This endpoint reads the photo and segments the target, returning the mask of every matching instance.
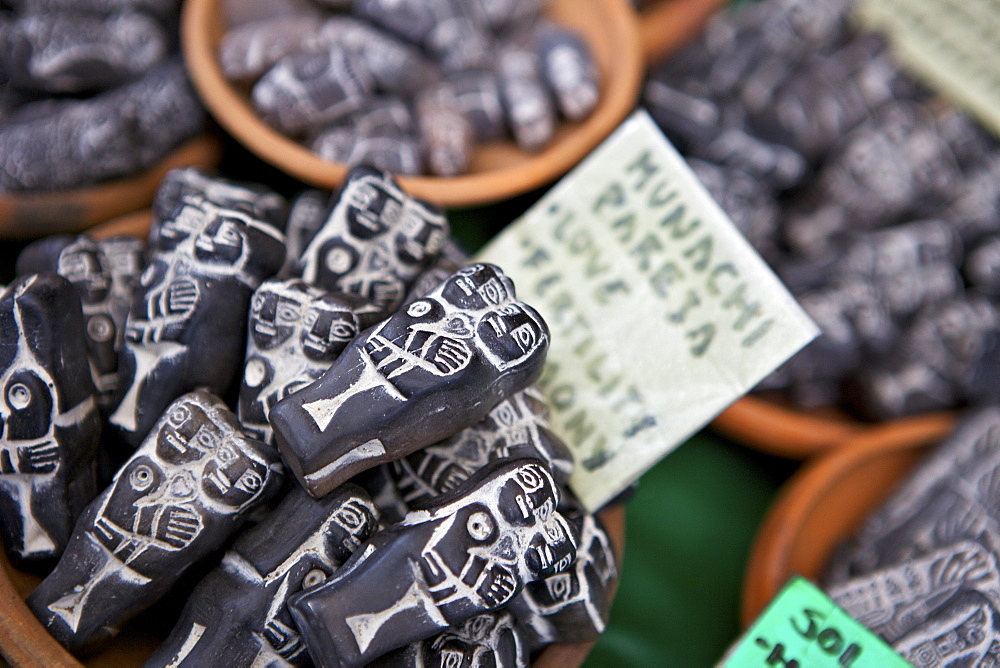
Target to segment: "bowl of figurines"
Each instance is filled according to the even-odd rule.
[[[75,232],[122,214],[149,206],[159,183],[170,168],[192,165],[211,168],[219,161],[219,142],[204,131],[206,114],[187,78],[178,47],[177,25],[180,4],[177,0],[143,3],[143,9],[128,9],[95,0],[74,3],[11,1],[0,18],[0,236],[33,237],[62,232]]]
[[[194,83],[205,104],[222,126],[254,154],[305,183],[325,189],[339,186],[350,167],[363,162],[396,174],[406,191],[448,207],[493,203],[549,184],[571,168],[613,130],[634,107],[641,84],[643,61],[635,9],[620,0],[514,0],[456,3],[446,0],[420,3],[373,0],[285,0],[275,3],[226,3],[219,0],[191,0],[184,5],[183,48]]]
[[[997,528],[997,511],[1000,501],[1000,410],[992,406],[970,409],[950,415],[909,417],[858,437],[847,447],[820,457],[792,481],[766,519],[755,544],[745,582],[743,620],[747,625],[789,577],[800,573],[817,583],[836,604],[888,643],[914,666],[992,665],[1000,645],[1000,539]]]
[[[471,262],[451,237],[444,211],[405,192],[388,173],[364,165],[352,169],[339,193],[304,192],[290,202],[262,184],[237,182],[189,168],[168,172],[149,211],[88,236],[52,235],[26,246],[17,260],[17,276],[0,297],[4,390],[0,460],[0,519],[7,564],[0,582],[0,652],[11,664],[212,665],[579,665],[607,623],[624,542],[621,507],[588,513],[565,486],[574,464],[569,449],[548,426],[548,407],[536,385],[550,340],[547,326],[498,266]],[[144,237],[120,234],[146,225]]]
[[[751,397],[717,419],[715,426],[738,440],[784,456],[805,457],[837,446],[845,437],[883,421],[997,400],[1000,274],[1000,145],[976,121],[926,88],[899,65],[885,37],[858,27],[850,0],[767,0],[731,7],[714,15],[698,38],[673,58],[652,67],[642,95],[643,103],[733,221],[767,261],[823,332],[818,338],[758,386]]]

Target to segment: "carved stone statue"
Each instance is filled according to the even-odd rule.
[[[289,596],[324,582],[369,536],[377,524],[375,507],[363,489],[347,483],[317,502],[297,485],[264,520],[243,533],[229,550],[218,567],[208,574],[195,588],[170,636],[145,664],[146,668],[161,666],[213,666],[311,665],[309,656],[286,606]]]
[[[251,300],[244,372],[240,391],[238,413],[241,423],[253,436],[273,445],[274,439],[267,417],[271,407],[279,400],[319,378],[355,336],[372,322],[364,313],[367,301],[359,296],[321,290],[298,279],[265,281],[255,292]]]
[[[269,417],[284,459],[303,485],[314,495],[319,497],[362,470],[406,455],[480,421],[498,402],[532,384],[542,372],[549,337],[546,324],[532,307],[515,300],[513,284],[496,266],[476,263],[458,271],[436,289],[355,339],[320,379],[277,403]]]
[[[323,665],[361,665],[391,650],[437,634],[485,612],[494,611],[507,604],[527,583],[570,569],[575,556],[576,538],[570,525],[557,510],[559,490],[539,460],[522,459],[500,462],[480,471],[454,492],[442,496],[427,508],[409,513],[404,521],[372,536],[325,584],[292,597],[288,605],[313,657]]]
[[[95,461],[101,425],[84,342],[84,325],[79,296],[69,282],[54,273],[23,276],[0,294],[0,486],[0,528],[8,555],[16,564],[57,558],[69,540],[74,521],[97,492]]]
[[[111,485],[86,507],[74,530],[70,543],[56,567],[28,597],[28,605],[52,635],[71,651],[84,653],[118,633],[120,626],[163,596],[188,568],[218,548],[238,530],[248,514],[271,498],[284,482],[280,464],[272,449],[244,435],[234,416],[217,397],[204,392],[193,392],[180,397],[168,407],[149,436],[119,471]]]
[[[203,387],[223,395],[237,377],[244,352],[246,313],[253,290],[280,268],[284,260],[283,236],[273,226],[233,208],[218,205],[202,196],[190,193],[151,234],[151,256],[137,286],[125,333],[125,343],[120,362],[125,393],[109,421],[119,429],[126,442],[134,446],[139,443],[169,403],[185,392]]]
[[[613,588],[617,581],[618,571],[613,546],[598,516],[582,513],[575,516],[563,511],[568,521],[578,527],[579,539],[576,562],[569,570],[529,584],[511,604],[509,608],[523,627],[529,648],[534,650],[550,643],[576,643],[596,640],[604,630],[609,619]]]
[[[73,284],[82,302],[85,325],[87,351],[101,409],[113,410],[119,388],[118,357],[124,338],[124,328],[136,281],[142,264],[143,242],[136,237],[120,237],[98,241],[82,236],[57,235],[44,238],[29,245],[18,256],[17,273],[21,275],[50,271],[58,273]]]
[[[369,167],[355,167],[348,175],[339,198],[327,214],[327,220],[308,245],[299,263],[300,276],[308,282],[321,287],[360,295],[370,300],[384,317],[397,309],[416,277],[435,260],[449,235],[447,221],[439,209],[405,194],[388,174]]]

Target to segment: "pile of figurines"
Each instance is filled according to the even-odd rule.
[[[205,121],[204,112],[188,80],[177,47],[178,0],[6,0],[0,4],[0,192],[64,190],[141,172],[159,161],[181,143],[199,133]]]
[[[541,16],[545,0],[436,0],[421,2],[390,0],[282,0],[251,11],[229,5],[228,30],[218,47],[221,71],[232,83],[249,86],[251,102],[264,123],[301,143],[325,160],[351,165],[369,164],[396,174],[450,176],[467,172],[475,145],[512,136],[520,150],[536,153],[551,142],[561,117],[577,122],[587,117],[598,104],[600,89],[599,73],[585,41],[578,34]]]
[[[994,407],[964,414],[955,431],[929,454],[889,498],[833,556],[823,585],[834,602],[886,641],[917,668],[936,666],[994,666],[1000,659],[1000,501],[1000,410]]]
[[[895,64],[883,37],[854,28],[850,0],[762,0],[716,15],[696,42],[654,70],[644,89],[643,102],[729,216],[781,277],[822,330],[822,335],[759,386],[759,391],[779,391],[800,407],[841,405],[863,418],[880,419],[995,400],[1000,396],[1000,385],[992,381],[1000,363],[997,341],[1000,320],[1000,151],[996,142],[967,117],[921,87]]]
[[[403,192],[389,174],[364,165],[352,170],[338,194],[305,191],[290,203],[267,187],[212,177],[192,169],[170,171],[157,193],[148,243],[132,238],[49,237],[27,245],[17,261],[18,278],[0,296],[0,327],[4,402],[0,402],[0,528],[11,561],[47,574],[26,602],[52,635],[78,656],[94,652],[139,613],[155,605],[193,573],[203,574],[184,605],[173,610],[176,626],[146,665],[439,665],[522,666],[547,643],[593,641],[607,622],[617,567],[613,547],[600,519],[584,510],[564,487],[574,465],[568,449],[548,428],[548,408],[534,383],[543,369],[549,329],[536,311],[516,298],[512,281],[493,264],[465,264],[442,211]]]

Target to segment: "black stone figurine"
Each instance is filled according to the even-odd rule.
[[[243,533],[225,555],[220,565],[206,576],[192,592],[178,622],[165,642],[145,663],[145,667],[226,665],[233,668],[269,665],[311,665],[308,653],[286,607],[288,597],[324,582],[369,536],[376,527],[376,512],[367,494],[358,486],[346,484],[320,501],[315,500],[299,488],[293,488],[281,503],[261,522]]]
[[[576,540],[571,527],[556,509],[560,492],[540,460],[523,459],[500,462],[479,472],[452,493],[439,497],[430,507],[409,513],[403,522],[374,535],[325,584],[293,597],[288,605],[313,658],[322,666],[361,665],[396,648],[437,634],[485,612],[495,611],[509,602],[529,582],[567,570],[574,560]]]
[[[71,651],[84,654],[116,634],[123,624],[162,597],[187,569],[218,548],[237,531],[249,513],[269,500],[280,489],[283,479],[279,460],[271,448],[243,434],[235,416],[213,394],[194,392],[178,398],[167,409],[147,439],[119,471],[111,485],[86,508],[58,565],[27,598],[28,605],[52,635]]]
[[[0,124],[0,191],[60,190],[135,173],[151,166],[182,142],[196,135],[204,126],[205,112],[188,80],[181,60],[179,56],[169,58],[151,69],[138,79],[88,98],[61,98],[25,104],[16,116]]]
[[[315,496],[323,495],[362,470],[398,458],[443,439],[481,420],[497,403],[535,382],[542,371],[549,338],[547,326],[533,308],[515,300],[513,283],[495,266],[475,263],[456,272],[441,286],[355,339],[328,371],[317,381],[274,405],[269,418],[285,461],[302,484]]]
[[[405,457],[392,461],[389,466],[403,500],[409,505],[420,504],[457,486],[477,470],[498,459],[531,457],[544,461],[558,484],[565,484],[572,472],[573,464],[572,454],[563,442],[549,429],[549,410],[540,391],[532,386],[497,404],[482,421],[438,443],[421,449]]]
[[[101,425],[84,342],[84,324],[79,298],[71,283],[53,273],[20,277],[0,295],[0,442],[0,528],[6,549],[12,561],[18,564],[57,558],[69,540],[75,520],[97,492],[95,461]]]
[[[256,438],[273,445],[274,439],[267,417],[271,407],[279,400],[320,378],[354,337],[370,323],[358,313],[367,302],[361,297],[335,292],[325,292],[298,279],[278,280],[267,280],[256,290],[251,300],[245,361],[239,399],[238,414],[245,429]]]
[[[203,387],[223,395],[237,377],[245,348],[246,315],[252,292],[283,265],[285,252],[282,234],[271,225],[235,209],[219,205],[200,195],[186,195],[170,217],[160,223],[150,237],[155,240],[150,259],[137,285],[125,333],[125,345],[119,360],[125,394],[109,421],[119,429],[126,442],[134,446],[140,442],[169,403],[182,393]]]
[[[389,174],[367,167],[357,167],[350,171],[338,199],[329,210],[325,223],[307,247],[300,262],[299,270],[303,279],[320,287],[361,295],[374,303],[385,317],[397,309],[413,281],[438,255],[449,235],[447,221],[442,211],[403,192]]]
[[[312,127],[333,123],[344,118],[361,107],[373,89],[374,84],[368,72],[360,67],[355,56],[343,47],[335,47],[312,53],[301,51],[282,58],[254,85],[251,95],[254,106],[264,121],[281,132],[296,135]]]
[[[119,395],[118,355],[123,343],[125,324],[132,298],[134,287],[142,264],[143,244],[138,238],[124,237],[95,241],[86,236],[55,235],[32,243],[21,252],[17,261],[17,273],[21,275],[50,271],[56,272],[71,282],[76,289],[82,303],[85,325],[87,351],[100,406],[104,411],[112,410]]]
[[[550,643],[573,643],[595,641],[603,632],[609,620],[613,588],[617,581],[618,569],[611,541],[600,519],[596,515],[584,514],[572,515],[564,512],[567,520],[576,526],[579,537],[576,562],[572,568],[566,571],[529,584],[511,604],[510,608],[524,629],[529,648],[535,650]]]

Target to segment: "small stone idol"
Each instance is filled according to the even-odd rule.
[[[372,536],[325,584],[292,597],[288,604],[312,656],[321,666],[362,665],[387,652],[462,624],[469,618],[504,607],[528,583],[569,569],[575,557],[576,539],[571,526],[556,509],[560,492],[540,460],[521,459],[499,462],[471,477],[467,483],[424,509],[409,513],[404,521]]]
[[[542,371],[549,338],[547,326],[533,308],[515,300],[514,285],[497,267],[487,264],[474,264],[461,269],[434,290],[355,339],[320,379],[277,403],[269,416],[283,458],[303,485],[315,496],[322,496],[357,473],[380,463],[397,459],[458,432],[482,419],[498,402],[535,382]]]
[[[97,492],[95,461],[101,424],[86,353],[83,316],[79,296],[68,281],[54,273],[23,276],[0,294],[0,444],[0,528],[8,554],[16,564],[57,558],[68,543],[75,520]]]
[[[218,398],[202,391],[181,396],[169,406],[149,436],[119,471],[112,483],[85,509],[74,530],[70,543],[57,565],[28,598],[28,605],[51,634],[72,652],[85,653],[117,634],[122,624],[163,597],[187,569],[220,547],[238,530],[248,514],[271,498],[284,482],[280,464],[272,449],[245,436],[234,416]]]

